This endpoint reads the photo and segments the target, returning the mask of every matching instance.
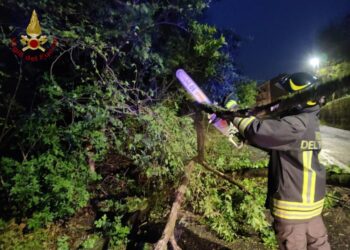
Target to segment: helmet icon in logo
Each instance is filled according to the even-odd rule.
[[[41,29],[37,14],[35,10],[33,10],[29,25],[28,26],[26,30],[27,35],[22,35],[21,38],[21,42],[25,47],[22,48],[22,51],[25,51],[29,49],[31,50],[35,50],[40,49],[43,53],[45,50],[45,48],[41,46],[44,45],[47,41],[47,37],[44,35],[41,36]]]

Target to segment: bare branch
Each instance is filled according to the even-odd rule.
[[[182,250],[177,244],[174,234],[170,237],[170,242],[172,246],[173,250]]]
[[[187,166],[185,168],[185,173],[183,177],[182,178],[181,184],[177,190],[175,200],[173,203],[169,217],[167,223],[160,239],[157,243],[155,247],[155,250],[165,250],[168,242],[173,235],[176,222],[179,210],[183,201],[185,192],[186,191],[190,176],[194,168],[195,163],[192,159]]]
[[[57,57],[52,63],[50,69],[50,77],[51,81],[54,81],[53,74],[53,69],[58,60],[65,54],[68,53],[76,47],[79,45],[75,45],[69,48],[70,49],[65,50],[58,56]]]

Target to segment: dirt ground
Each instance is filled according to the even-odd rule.
[[[350,210],[338,207],[325,212],[323,216],[326,226],[328,230],[329,239],[331,246],[333,250],[345,250],[350,249],[350,239],[349,235],[350,231]]]
[[[332,192],[336,191],[337,193],[336,198],[339,200],[331,199],[331,200],[335,201],[337,205],[336,207],[329,209],[324,211],[323,216],[325,224],[328,230],[329,239],[331,246],[333,250],[350,250],[350,239],[349,235],[350,231],[350,188],[328,187],[328,196],[333,196]]]

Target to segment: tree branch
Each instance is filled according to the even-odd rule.
[[[174,234],[170,237],[170,242],[172,246],[173,250],[182,250],[177,244]]]
[[[210,167],[206,162],[202,161],[198,161],[196,162],[204,167],[204,168],[213,173],[219,177],[220,177],[226,180],[240,188],[240,189],[246,193],[251,195],[252,193],[243,185],[238,181],[235,180],[231,177],[215,169]]]
[[[204,161],[205,155],[205,133],[203,121],[203,114],[202,112],[197,110],[197,111],[195,114],[195,124],[197,136],[197,160],[200,162]]]
[[[179,210],[183,201],[185,192],[186,191],[190,176],[194,168],[195,162],[194,160],[191,160],[187,166],[185,168],[185,172],[183,177],[182,178],[181,184],[177,190],[175,200],[172,205],[172,207],[169,215],[168,220],[161,237],[157,243],[155,247],[155,250],[162,250],[166,249],[167,244],[172,236],[173,236],[175,226]]]

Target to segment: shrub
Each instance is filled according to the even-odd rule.
[[[348,110],[350,106],[350,96],[346,96],[346,97],[341,98],[331,102],[326,105],[321,109],[320,118],[323,123],[334,127],[350,130],[350,115],[348,111]]]

